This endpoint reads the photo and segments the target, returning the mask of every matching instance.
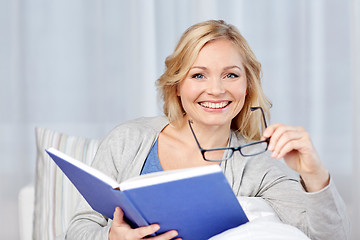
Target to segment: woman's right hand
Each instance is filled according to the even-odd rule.
[[[119,206],[115,210],[113,220],[111,227],[109,231],[109,240],[133,240],[144,239],[145,237],[154,233],[160,229],[160,227],[158,224],[154,224],[147,226],[141,227],[134,229],[131,228],[129,224],[125,222],[123,212]],[[172,239],[178,235],[178,233],[176,230],[172,230],[157,236],[145,239],[154,240],[168,240]],[[179,240],[180,238],[176,239]]]

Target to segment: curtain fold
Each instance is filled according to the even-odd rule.
[[[106,0],[51,1],[43,0],[1,0],[0,7],[0,193],[0,212],[4,213],[0,220],[0,232],[4,239],[18,239],[15,216],[17,193],[21,187],[33,181],[35,168],[35,148],[34,127],[41,126],[74,135],[100,139],[119,123],[136,117],[162,114],[162,108],[156,91],[155,82],[164,70],[164,60],[173,50],[182,33],[192,24],[209,19],[222,19],[238,27],[263,65],[263,89],[273,103],[271,123],[279,122],[303,126],[308,130],[323,161],[330,171],[349,209],[354,226],[360,224],[360,187],[348,188],[349,183],[355,186],[360,184],[360,139],[360,71],[360,0],[297,0],[293,1],[281,0],[171,0]],[[354,227],[352,240],[360,238],[360,231]]]
[[[351,51],[351,60],[352,92],[352,115],[353,119],[352,126],[352,168],[353,166],[352,174],[352,178],[349,180],[356,186],[360,183],[360,91],[360,30],[360,0],[351,0],[351,16],[350,21],[351,33],[350,37]],[[360,237],[360,229],[356,227],[360,222],[360,206],[359,202],[360,198],[360,187],[356,187],[352,191],[352,199],[351,209],[352,231],[352,239],[356,239]]]

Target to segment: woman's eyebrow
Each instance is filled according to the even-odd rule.
[[[201,66],[195,66],[191,67],[191,69],[197,68],[200,69],[205,70],[208,68]]]
[[[240,71],[244,70],[242,68],[236,65],[232,65],[234,66],[229,66],[224,68],[224,70],[227,70],[235,68],[239,69]]]
[[[235,65],[230,66],[224,67],[225,68],[223,69],[227,71],[235,68],[241,71],[243,71],[243,68],[239,66]],[[189,69],[191,70],[196,69],[200,69],[205,71],[209,69],[208,68],[203,66],[194,66]]]

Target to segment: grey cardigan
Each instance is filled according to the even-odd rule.
[[[261,197],[268,202],[283,222],[297,227],[313,240],[320,239],[332,240],[349,239],[349,222],[346,212],[345,205],[331,179],[329,185],[317,193],[308,193],[304,191],[299,181],[299,177],[283,163],[270,157],[267,153],[245,158],[236,152],[231,158],[220,165],[234,192],[238,196]],[[165,117],[156,117],[154,118],[141,118],[124,123],[115,128],[102,142],[93,162],[93,166],[119,182],[139,175],[148,154],[162,129],[169,123]],[[67,239],[87,240],[94,239],[108,239],[108,232],[111,224],[111,220],[92,210],[90,206],[82,198],[76,213],[71,222],[66,235]],[[230,138],[230,146],[236,147],[245,143],[244,138],[232,132]]]

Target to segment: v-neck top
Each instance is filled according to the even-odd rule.
[[[155,172],[163,171],[163,169],[160,163],[158,153],[157,147],[158,145],[158,140],[156,140],[149,153],[146,159],[143,167],[141,171],[141,175],[150,173]]]

